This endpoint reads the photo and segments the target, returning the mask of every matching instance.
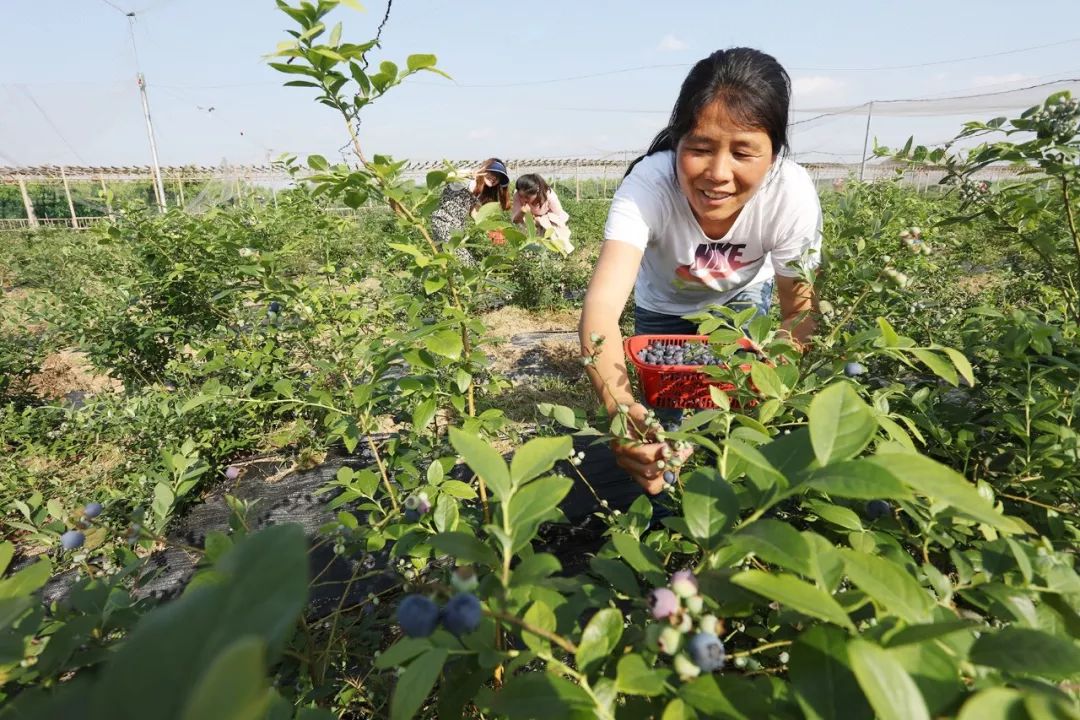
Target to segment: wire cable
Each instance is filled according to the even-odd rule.
[[[18,85],[22,91],[39,112],[53,131],[63,142],[83,166],[87,164],[74,146],[59,129],[48,114],[25,85]]]

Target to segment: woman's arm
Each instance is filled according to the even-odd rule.
[[[515,192],[510,213],[511,215],[511,222],[515,224],[519,224],[523,223],[523,206],[519,194]]]
[[[553,225],[560,226],[567,226],[569,219],[569,214],[564,210],[558,197],[554,189],[550,189],[548,195],[548,203],[549,209],[547,216]]]
[[[781,326],[800,346],[807,345],[816,327],[814,315],[817,311],[817,299],[813,285],[806,283],[802,279],[777,275],[776,280],[782,320]]]
[[[632,405],[634,401],[623,353],[619,319],[632,290],[643,255],[643,251],[627,243],[607,240],[603,243],[595,270],[586,293],[579,325],[582,356],[594,355],[594,344],[591,338],[594,333],[604,337],[604,343],[588,373],[597,395],[611,414],[621,404]]]

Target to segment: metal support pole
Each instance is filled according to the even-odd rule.
[[[860,165],[859,177],[860,183],[864,178],[867,152],[872,114],[873,101],[868,102],[868,108],[863,150]]]
[[[70,214],[72,227],[78,230],[78,220],[73,201],[68,180],[66,176],[66,172],[64,166],[60,166],[60,170],[62,182]]]
[[[141,72],[137,74],[137,83],[139,87],[142,106],[146,124],[151,152],[154,187],[159,211],[164,212],[166,208],[166,198],[162,181],[156,143],[149,109],[145,79]]]
[[[29,195],[26,184],[24,179],[20,177],[18,183],[28,222],[30,227],[35,229],[39,227],[39,223],[35,213],[33,204]]]
[[[185,200],[183,183],[183,179],[181,178],[177,180],[178,193],[179,201],[179,207],[181,210],[185,209]]]

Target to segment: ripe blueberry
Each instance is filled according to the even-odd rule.
[[[268,308],[268,312],[272,313],[276,313],[280,312],[281,308],[280,302],[275,300],[270,302]]]
[[[421,513],[415,509],[407,508],[404,512],[404,517],[407,522],[418,522],[421,517]]]
[[[64,550],[73,550],[82,546],[85,541],[85,535],[81,531],[73,530],[69,530],[61,535],[60,541]]]
[[[479,626],[482,615],[482,608],[479,600],[472,593],[459,593],[449,600],[442,613],[442,623],[447,630],[456,635],[462,635],[473,631]]]
[[[698,590],[698,583],[696,578],[692,572],[688,570],[680,570],[673,574],[670,581],[670,585],[675,594],[684,599],[697,594]]]
[[[91,519],[95,518],[101,514],[103,510],[102,504],[94,502],[96,503],[89,503],[84,507],[83,514],[86,518]]]
[[[715,634],[701,632],[691,638],[688,648],[691,658],[695,664],[705,672],[712,672],[718,670],[723,666],[726,655],[723,643]]]
[[[416,638],[430,636],[434,631],[439,621],[439,609],[433,600],[421,595],[414,594],[406,597],[399,603],[397,610],[397,621],[406,635]]]
[[[849,377],[855,377],[864,374],[866,371],[866,367],[857,362],[850,362],[846,364],[844,371],[845,375]]]
[[[892,512],[892,506],[885,500],[878,499],[869,501],[866,505],[865,510],[865,514],[868,519],[873,520],[889,516]]]
[[[665,470],[663,474],[663,479],[666,484],[671,485],[675,485],[676,477],[674,472],[670,470]]]
[[[679,602],[677,597],[673,591],[667,588],[658,588],[652,590],[648,598],[648,602],[650,610],[654,618],[659,619],[665,618],[676,612],[679,606]]]

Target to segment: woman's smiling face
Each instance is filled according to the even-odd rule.
[[[775,158],[770,137],[764,130],[734,123],[722,101],[718,100],[707,105],[699,114],[694,128],[682,138],[676,149],[678,183],[703,231],[710,238],[719,239],[730,230],[740,212],[761,185]]]

